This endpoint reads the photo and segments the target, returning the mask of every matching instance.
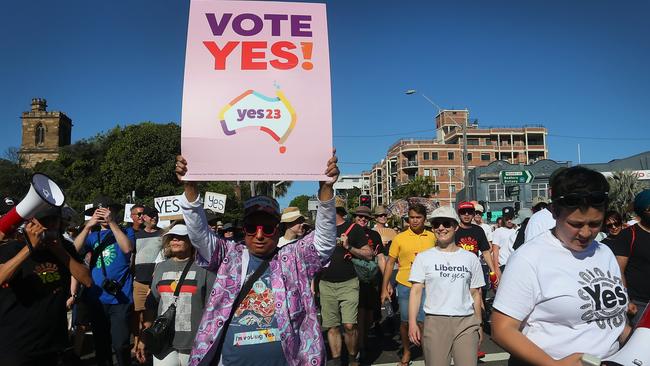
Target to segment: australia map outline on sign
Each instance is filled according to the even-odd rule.
[[[220,110],[219,117],[220,124],[225,135],[230,136],[235,135],[239,130],[249,128],[259,129],[269,135],[280,144],[279,153],[286,153],[286,147],[283,145],[290,135],[296,124],[297,119],[295,111],[287,99],[282,91],[279,88],[276,92],[277,97],[270,97],[254,90],[247,90],[232,100]]]

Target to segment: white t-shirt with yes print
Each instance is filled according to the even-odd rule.
[[[554,359],[560,359],[577,352],[588,353],[603,358],[619,350],[618,338],[625,326],[628,295],[622,283],[620,270],[614,255],[608,247],[595,241],[583,252],[570,251],[549,230],[532,239],[529,243],[519,248],[511,257],[501,279],[493,306],[496,310],[522,322],[522,333]]]

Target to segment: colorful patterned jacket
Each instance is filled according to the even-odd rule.
[[[319,203],[315,224],[315,230],[304,238],[290,243],[282,247],[270,263],[271,281],[282,348],[289,365],[301,366],[308,365],[322,365],[327,360],[315,303],[309,284],[315,275],[329,259],[336,245],[335,205],[333,200]],[[218,238],[209,228],[200,198],[191,203],[183,196],[180,202],[190,239],[197,250],[200,257],[211,258],[207,268],[218,275],[205,306],[205,310],[195,339],[189,362],[189,366],[210,365],[214,356],[220,337],[224,336],[223,325],[229,316],[234,302],[243,283],[249,260],[249,252],[244,244]]]

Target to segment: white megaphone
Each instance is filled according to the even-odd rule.
[[[22,201],[15,206],[5,215],[0,218],[0,240],[13,231],[25,221],[33,217],[40,211],[51,206],[58,207],[62,207],[65,201],[65,197],[63,192],[54,181],[44,174],[36,173],[31,176],[31,186],[29,191]]]
[[[587,355],[583,356],[583,365],[627,366],[650,366],[650,306],[647,306],[640,320],[637,324],[632,334],[623,348],[611,356],[605,359],[601,362],[595,357]],[[587,359],[592,359],[588,363]]]

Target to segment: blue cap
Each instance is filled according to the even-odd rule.
[[[642,216],[644,212],[650,205],[650,189],[646,189],[637,194],[634,201],[634,210],[635,212],[638,216]]]

